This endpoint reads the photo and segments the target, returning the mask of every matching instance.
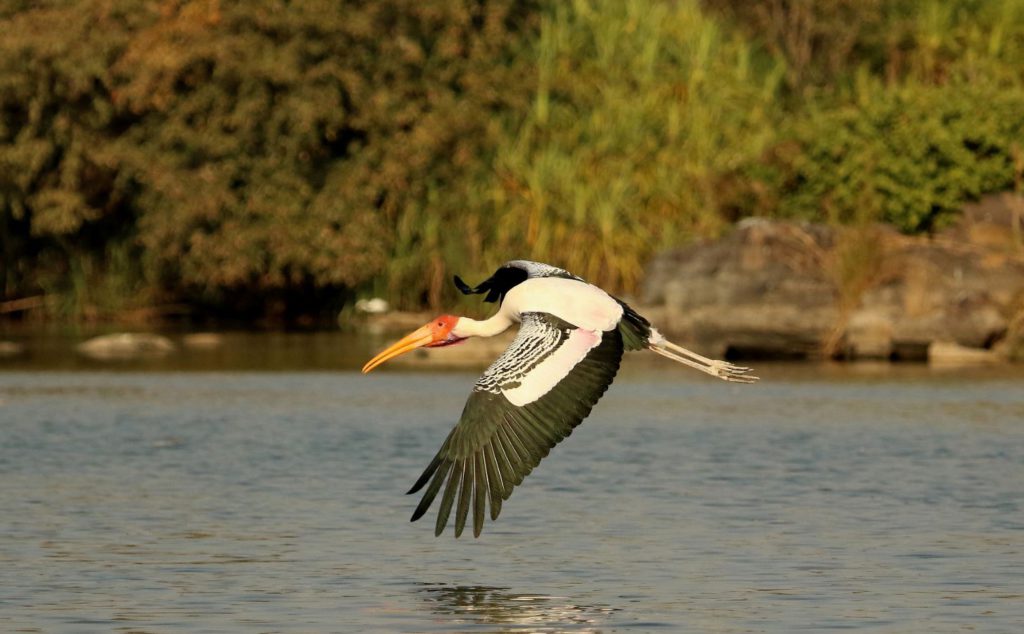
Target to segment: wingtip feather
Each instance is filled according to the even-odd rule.
[[[473,520],[474,538],[479,537],[484,523],[486,506],[486,501],[488,486],[483,453],[479,451],[475,454],[474,479],[473,514]]]
[[[418,492],[427,482],[437,469],[441,462],[441,455],[439,452],[433,459],[412,487],[406,494],[408,495]]]
[[[417,507],[410,521],[415,521],[421,518],[430,507],[446,477],[452,468],[452,462],[446,462],[443,467],[437,470],[431,483]]]
[[[456,493],[461,482],[464,469],[465,466],[463,462],[454,462],[449,475],[435,524],[435,536],[439,536],[447,525]]]
[[[464,464],[462,475],[456,514],[455,538],[460,537],[466,525],[473,489],[474,473],[474,462],[468,459]]]

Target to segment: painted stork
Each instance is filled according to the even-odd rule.
[[[497,519],[503,503],[539,462],[588,415],[617,374],[623,352],[645,349],[729,382],[752,383],[751,369],[704,357],[669,341],[627,304],[559,267],[517,259],[504,264],[491,277],[472,289],[456,275],[453,282],[463,294],[486,294],[484,302],[499,302],[500,308],[490,319],[481,320],[442,314],[378,354],[361,369],[365,374],[388,360],[420,347],[450,346],[475,336],[493,337],[518,322],[521,328],[510,345],[476,382],[459,421],[409,493],[428,487],[410,520],[420,519],[444,486],[435,526],[435,537],[445,528],[457,499],[455,537],[460,537],[472,508],[474,537],[481,533],[488,499],[492,521]]]

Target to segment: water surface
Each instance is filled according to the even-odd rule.
[[[480,538],[433,537],[433,510],[420,523],[407,521],[417,500],[403,494],[427,464],[460,411],[476,372],[382,372],[363,377],[346,366],[328,371],[171,371],[122,366],[116,371],[42,371],[28,367],[0,372],[0,611],[5,631],[76,632],[612,632],[616,631],[781,632],[859,629],[881,632],[1024,631],[1024,377],[1015,369],[938,373],[912,366],[867,371],[852,367],[766,366],[757,386],[733,386],[664,364],[631,361],[591,417],[525,480]]]

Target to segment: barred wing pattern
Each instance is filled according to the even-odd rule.
[[[513,260],[505,263],[502,268],[516,268],[526,272],[528,278],[547,277],[558,277],[580,281],[584,281],[583,279],[571,273],[566,270],[549,264],[536,262],[525,260]]]
[[[467,402],[459,422],[409,493],[414,493],[427,486],[411,521],[421,518],[444,487],[434,531],[439,536],[447,524],[454,505],[456,509],[455,536],[461,536],[472,508],[474,536],[480,536],[489,500],[491,520],[498,518],[502,503],[558,442],[565,438],[589,413],[611,383],[618,370],[623,352],[622,336],[618,329],[605,332],[584,331],[548,313],[524,313],[519,333],[510,346],[479,379]]]

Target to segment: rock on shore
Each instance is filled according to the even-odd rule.
[[[76,347],[77,351],[84,356],[97,360],[125,360],[149,357],[158,357],[168,355],[176,349],[175,345],[167,338],[160,335],[148,333],[116,333],[93,338],[82,343]]]
[[[968,209],[957,226],[930,238],[904,236],[887,227],[838,228],[800,223],[749,219],[720,241],[700,243],[659,255],[649,267],[641,303],[663,331],[712,354],[736,357],[927,359],[931,350],[937,359],[968,358],[975,363],[987,354],[1002,358],[1018,356],[1024,334],[1024,252],[1012,223],[1021,221],[1010,200],[994,199]]]

